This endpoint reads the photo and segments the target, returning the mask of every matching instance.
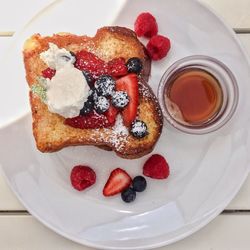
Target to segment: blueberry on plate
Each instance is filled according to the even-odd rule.
[[[121,193],[121,197],[124,202],[129,203],[134,201],[136,197],[136,193],[135,190],[131,189],[133,188],[129,188],[125,190]]]
[[[137,192],[143,192],[146,188],[147,184],[146,179],[142,176],[137,176],[133,179],[132,184],[133,191],[134,190]]]
[[[113,77],[108,75],[102,75],[96,80],[95,85],[94,85],[98,95],[107,97],[112,95],[115,90],[115,81]]]
[[[92,75],[87,71],[82,71],[83,74],[90,88],[93,88],[94,86],[94,81],[95,81]]]
[[[130,132],[134,137],[138,138],[142,138],[146,136],[147,134],[148,136],[147,126],[145,122],[139,120],[135,120],[132,124],[131,127]]]
[[[110,105],[109,101],[106,97],[102,96],[98,96],[96,100],[95,99],[94,109],[95,109],[97,113],[101,114],[105,112],[109,109]]]
[[[142,68],[143,67],[142,62],[139,58],[135,57],[131,58],[127,61],[127,63],[126,64],[128,72],[130,73],[134,73],[139,74],[141,72]]]
[[[129,102],[129,97],[126,92],[122,91],[116,91],[112,96],[112,103],[114,107],[119,108],[124,108]]]
[[[90,113],[94,110],[94,102],[92,94],[91,93],[88,97],[87,101],[85,102],[83,107],[80,111],[80,115],[82,116],[86,115]]]

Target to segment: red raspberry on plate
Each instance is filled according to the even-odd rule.
[[[169,170],[169,166],[167,162],[164,157],[158,154],[154,154],[146,161],[143,167],[143,174],[146,176],[156,179],[165,179],[169,176],[170,172]]]
[[[70,177],[71,183],[74,188],[79,191],[81,191],[93,185],[96,181],[96,175],[94,171],[94,170],[87,166],[77,165],[79,166],[76,166],[72,169]]]
[[[44,77],[45,78],[49,78],[50,79],[55,75],[56,71],[55,69],[48,68],[42,71],[43,78]]]
[[[150,14],[151,13],[145,12],[147,13],[141,13],[137,18],[135,22],[134,27],[136,33],[138,37],[144,36],[148,38],[149,38],[157,34],[158,32],[158,26],[155,17]]]
[[[169,51],[171,47],[171,45],[170,40],[166,37],[159,35],[155,35],[157,36],[153,36],[149,41],[146,47],[149,55],[153,60],[159,60],[165,57]]]

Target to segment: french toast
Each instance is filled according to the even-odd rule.
[[[107,62],[115,58],[123,58],[127,61],[130,58],[136,57],[141,59],[143,66],[142,72],[138,75],[139,89],[139,103],[137,111],[137,118],[143,121],[147,124],[147,135],[142,138],[136,138],[129,133],[125,134],[119,121],[112,127],[89,129],[74,128],[65,123],[65,118],[58,114],[50,112],[47,106],[38,95],[31,91],[29,93],[33,122],[33,133],[37,147],[42,152],[52,152],[57,151],[67,146],[86,145],[91,145],[99,147],[106,150],[112,150],[120,157],[128,159],[133,159],[141,157],[151,152],[161,134],[163,122],[161,110],[158,101],[147,82],[150,74],[151,62],[146,52],[144,47],[137,38],[134,32],[129,29],[121,27],[104,27],[99,29],[94,37],[83,36],[79,36],[67,33],[59,33],[49,37],[43,37],[39,34],[35,34],[26,41],[24,45],[23,52],[26,74],[26,78],[30,88],[35,84],[42,71],[49,67],[40,59],[40,54],[49,49],[49,43],[55,43],[59,48],[63,48],[74,53],[83,50],[90,52]]]

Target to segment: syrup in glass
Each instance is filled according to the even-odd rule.
[[[173,77],[165,94],[166,105],[168,105],[179,121],[194,125],[201,125],[207,122],[213,118],[219,111],[222,104],[223,96],[219,81],[212,75],[206,71],[201,69],[190,68],[183,71],[179,73]]]

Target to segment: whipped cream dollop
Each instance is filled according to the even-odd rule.
[[[62,68],[66,65],[69,64],[73,65],[75,61],[75,58],[70,52],[63,48],[58,48],[58,46],[57,45],[53,43],[49,43],[49,48],[48,50],[41,53],[40,52],[40,57],[50,68],[55,69],[57,70]]]
[[[56,70],[55,76],[52,77],[52,79],[43,79],[46,81],[41,84],[46,90],[46,103],[50,112],[59,114],[65,118],[70,118],[78,116],[86,101],[88,97],[90,89],[86,80],[86,79],[81,71],[74,67],[75,57],[70,52],[63,48],[59,48],[55,43],[49,43],[49,50],[40,53],[40,58],[51,68]]]
[[[49,111],[53,113],[56,113],[66,118],[70,118],[78,116],[86,101],[88,97],[90,88],[87,83],[86,79],[81,71],[77,69],[71,64],[67,64],[61,68],[57,70],[55,76],[51,80],[47,78],[47,103]]]

